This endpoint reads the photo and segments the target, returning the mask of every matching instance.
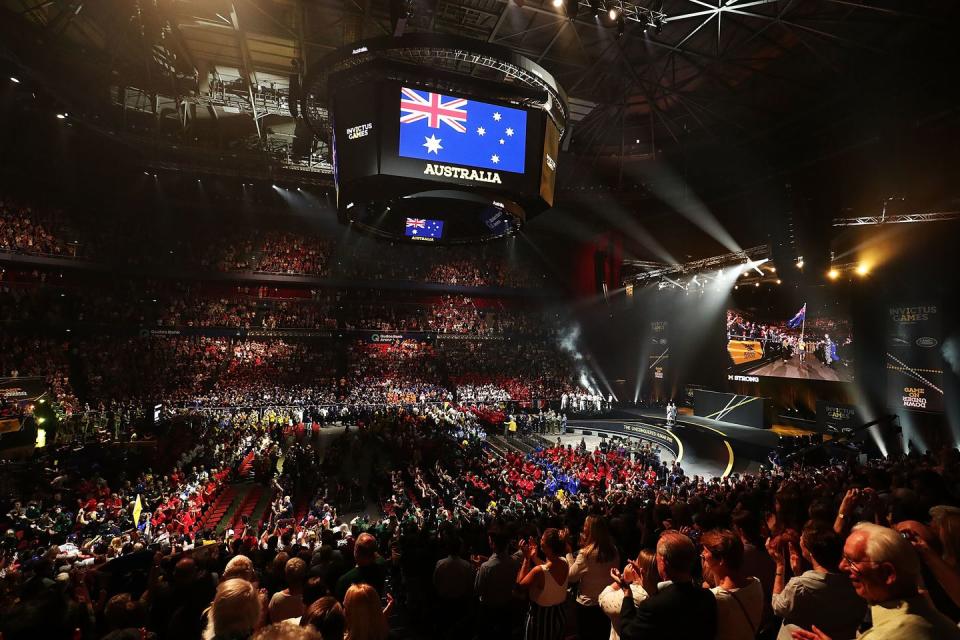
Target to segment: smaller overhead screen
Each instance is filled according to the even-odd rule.
[[[412,218],[408,217],[405,221],[404,235],[413,239],[432,240],[442,238],[444,225],[444,221],[421,218]]]

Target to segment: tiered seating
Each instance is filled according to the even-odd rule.
[[[264,492],[264,488],[259,485],[253,485],[243,498],[239,506],[236,510],[227,528],[233,528],[238,535],[242,535],[242,530],[244,526],[244,518],[250,516],[254,510]]]
[[[255,456],[254,452],[251,450],[243,459],[238,467],[238,478],[245,479],[249,479],[253,471],[253,463]]]
[[[203,531],[209,529],[213,529],[220,521],[238,496],[238,485],[229,485],[219,493],[217,498],[198,521],[195,526],[197,531]]]

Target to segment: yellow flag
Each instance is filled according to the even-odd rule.
[[[135,527],[138,527],[140,517],[142,512],[142,504],[140,494],[138,494],[136,500],[133,511],[133,515]]]

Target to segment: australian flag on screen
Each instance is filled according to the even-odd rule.
[[[405,236],[412,237],[434,238],[438,239],[442,237],[444,221],[427,219],[411,218],[406,218],[405,229]]]
[[[806,304],[804,304],[795,316],[788,321],[788,326],[793,329],[800,327],[805,321],[806,308]]]
[[[525,155],[526,111],[402,87],[400,101],[400,124],[399,155],[403,157],[442,162],[456,165],[519,173],[524,173]]]

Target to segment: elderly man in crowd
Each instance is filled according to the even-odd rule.
[[[855,526],[844,546],[844,554],[840,567],[849,577],[858,595],[869,604],[873,626],[858,637],[872,640],[960,640],[960,629],[949,619],[937,610],[927,596],[918,590],[920,566],[916,553],[908,541],[892,529],[865,522]],[[793,632],[793,640],[830,640],[829,636],[814,626],[811,631],[797,630]]]

